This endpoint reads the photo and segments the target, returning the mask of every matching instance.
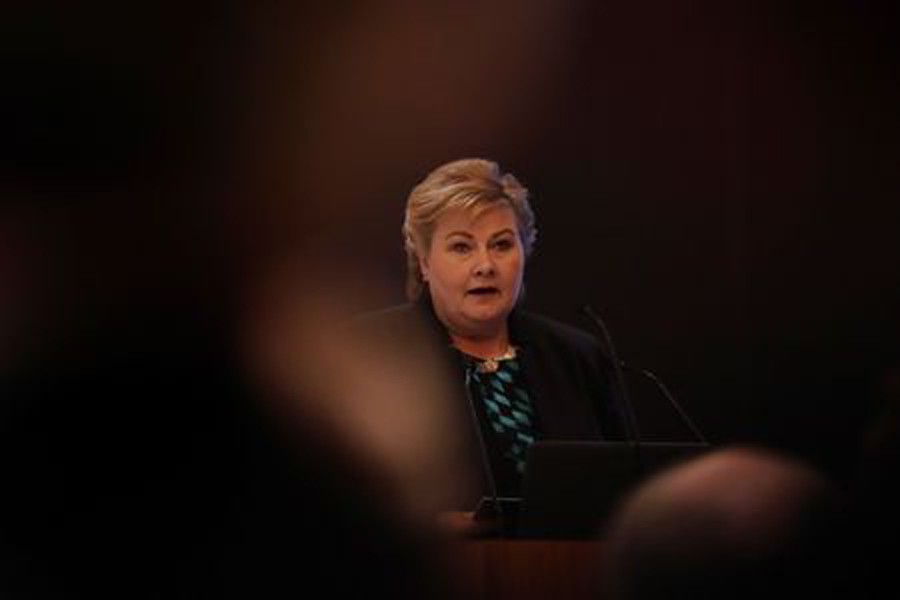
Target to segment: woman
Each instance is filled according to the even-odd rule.
[[[457,405],[469,415],[467,423],[479,422],[468,436],[473,468],[482,471],[481,496],[519,496],[527,448],[538,439],[588,440],[620,438],[621,422],[610,398],[608,374],[600,346],[593,337],[570,326],[521,310],[524,270],[536,238],[535,220],[525,188],[510,174],[503,174],[496,163],[479,159],[463,159],[440,166],[413,189],[408,199],[403,232],[408,262],[407,295],[411,304],[380,313],[378,320],[392,331],[406,330],[413,322],[425,323],[451,370]]]

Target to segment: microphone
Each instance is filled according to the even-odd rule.
[[[620,375],[622,370],[636,373],[651,381],[660,393],[675,410],[697,441],[707,446],[709,442],[657,375],[651,371],[640,367],[636,367],[619,360],[615,353],[615,350],[608,332],[602,320],[588,305],[584,305],[581,312],[589,317],[603,334],[604,340],[612,357],[605,357],[612,365],[615,371]],[[631,418],[635,419],[633,408],[629,400],[628,404],[631,411]]]
[[[585,304],[580,311],[592,321],[603,337],[609,353],[615,375],[616,384],[619,393],[615,395],[619,398],[620,405],[623,415],[623,422],[625,426],[627,439],[633,445],[638,464],[641,465],[640,450],[641,438],[633,406],[628,395],[623,373],[622,362],[618,359],[612,339],[605,324],[589,305]]]
[[[471,389],[472,381],[472,372],[473,366],[466,364],[465,369],[465,392],[477,438],[482,466],[487,478],[488,490],[488,498],[491,502],[491,506],[486,506],[484,496],[475,510],[474,518],[477,520],[487,515],[496,519],[502,528],[504,524],[504,513],[503,508],[499,500],[499,496],[495,478],[489,459],[480,421]]]
[[[651,381],[664,398],[665,397],[691,432],[698,442],[708,446],[708,441],[674,397],[663,383],[652,371],[638,367],[634,367],[623,362],[620,366],[627,371],[639,374]]]

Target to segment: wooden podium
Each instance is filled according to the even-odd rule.
[[[599,571],[602,558],[602,542],[594,540],[471,539],[455,541],[451,544],[449,557],[450,578],[455,587],[455,597],[477,600],[535,600],[542,599],[563,600],[600,599],[601,595]]]

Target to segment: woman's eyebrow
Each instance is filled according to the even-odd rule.
[[[472,239],[475,237],[471,233],[464,231],[451,231],[445,235],[445,239],[448,239],[454,236],[461,236]]]
[[[506,228],[502,230],[495,233],[490,236],[490,240],[501,236],[507,234],[511,234],[515,235],[515,233],[512,229],[508,228]]]
[[[474,235],[466,231],[460,231],[452,231],[445,234],[445,239],[448,239],[454,236],[461,236],[469,239],[473,239],[476,237]],[[515,235],[515,231],[509,228],[504,229],[490,235],[488,239],[494,239],[501,236],[508,234]]]

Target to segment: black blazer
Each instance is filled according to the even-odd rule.
[[[610,365],[597,338],[581,330],[540,315],[517,309],[508,318],[511,342],[518,347],[524,383],[529,392],[540,423],[540,440],[608,440],[623,439],[623,420],[612,390]],[[354,321],[370,335],[375,332],[384,344],[402,344],[409,339],[404,333],[414,331],[425,334],[415,338],[429,344],[443,362],[451,381],[451,400],[467,418],[461,421],[472,425],[471,430],[461,433],[470,449],[472,469],[480,474],[481,488],[477,497],[471,496],[466,502],[479,498],[486,488],[486,476],[478,449],[478,441],[465,384],[465,369],[460,354],[452,347],[446,329],[434,313],[430,300],[427,295],[420,301],[367,314]],[[406,348],[412,361],[421,348]],[[457,508],[471,509],[470,505]]]

